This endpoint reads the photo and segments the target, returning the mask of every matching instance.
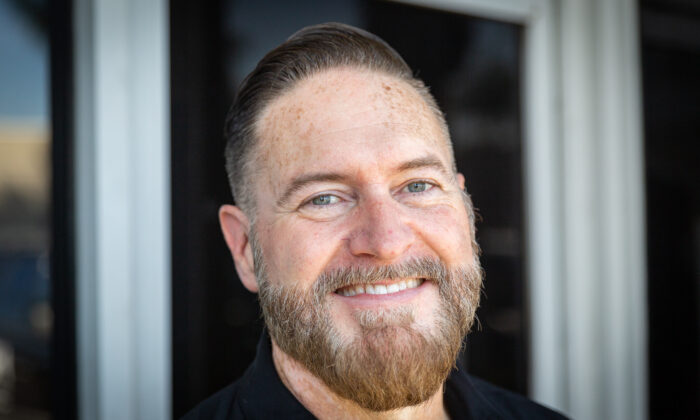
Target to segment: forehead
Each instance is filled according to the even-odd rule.
[[[259,141],[257,149],[257,169],[281,178],[295,176],[316,161],[308,157],[321,157],[330,164],[335,165],[358,159],[370,159],[378,154],[393,155],[406,148],[425,148],[445,158],[445,166],[449,168],[451,163],[451,152],[440,122],[416,89],[404,81],[391,76],[371,71],[354,69],[333,69],[318,74],[302,81],[267,106],[258,120],[256,130]],[[351,152],[361,150],[365,153],[360,156]]]
[[[296,134],[309,135],[320,134],[324,127],[341,128],[351,128],[359,124],[365,124],[389,122],[403,123],[421,128],[430,129],[439,127],[439,122],[419,93],[407,82],[385,74],[368,70],[348,68],[337,68],[324,71],[299,82],[291,89],[271,102],[262,112],[257,127],[260,138],[275,141],[269,136],[279,130],[293,130]]]

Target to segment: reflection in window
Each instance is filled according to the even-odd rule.
[[[52,309],[50,305],[49,248],[50,144],[48,98],[48,42],[45,7],[46,1],[0,1],[0,134],[0,418],[39,419],[48,418],[49,345],[52,327]]]

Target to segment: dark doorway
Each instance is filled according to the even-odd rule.
[[[662,1],[646,0],[641,2],[641,18],[647,218],[649,334],[649,418],[700,418],[700,142],[698,138],[700,129],[700,3],[688,1]]]

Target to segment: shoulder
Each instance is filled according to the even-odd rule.
[[[202,402],[185,416],[183,420],[221,420],[254,418],[259,419],[302,419],[307,420],[313,417],[282,383],[277,373],[272,360],[269,338],[263,336],[260,341],[256,357],[248,368],[239,379]]]
[[[241,416],[235,416],[233,412],[235,402],[240,386],[240,380],[227,386],[200,403],[183,417],[180,420],[221,420],[233,418],[241,418]]]
[[[543,406],[523,396],[496,386],[476,377],[470,376],[469,378],[472,382],[477,392],[481,396],[497,410],[499,411],[504,418],[511,419],[566,419],[566,417],[559,413]]]
[[[466,374],[462,369],[452,372],[447,384],[446,397],[452,399],[451,405],[453,410],[453,418],[460,418],[461,413],[465,413],[461,418],[484,419],[547,419],[558,420],[567,418],[559,413],[543,406],[523,396],[496,386],[476,377]]]

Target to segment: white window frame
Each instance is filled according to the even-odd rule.
[[[645,218],[640,90],[639,38],[636,3],[632,0],[409,0],[404,2],[524,25],[523,111],[526,189],[528,292],[530,328],[530,397],[578,419],[647,419],[647,380]]]

